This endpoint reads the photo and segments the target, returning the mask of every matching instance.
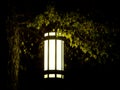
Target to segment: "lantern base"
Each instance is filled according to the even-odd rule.
[[[45,80],[47,78],[53,78],[64,79],[64,76],[63,71],[60,71],[53,70],[49,71],[44,71],[44,76]]]
[[[64,79],[64,75],[60,74],[44,74],[44,78],[57,78],[60,79],[58,78]]]

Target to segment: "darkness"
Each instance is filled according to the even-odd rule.
[[[108,2],[104,0],[103,1],[101,0],[65,0],[6,0],[6,2],[2,2],[0,6],[0,27],[1,27],[0,32],[0,53],[1,51],[0,57],[1,57],[0,59],[1,63],[0,63],[2,75],[0,77],[0,82],[2,82],[2,87],[5,88],[4,86],[6,85],[7,77],[7,70],[8,52],[8,47],[6,27],[6,24],[7,16],[12,14],[13,7],[16,13],[21,13],[34,16],[44,11],[46,7],[47,4],[48,6],[51,2],[49,1],[53,1],[52,3],[60,10],[64,12],[65,11],[73,11],[77,9],[79,9],[80,13],[81,13],[86,16],[88,16],[89,15],[92,20],[100,23],[105,24],[111,27],[114,26],[118,28],[120,28],[120,18],[119,9],[120,7],[118,1],[112,0]],[[115,82],[119,80],[118,77],[118,72],[116,69],[116,68],[112,70],[114,72],[108,71],[104,73],[100,73],[103,71],[104,71],[104,66],[99,66],[101,67],[100,72],[97,72],[97,69],[90,67],[92,68],[87,67],[87,68],[82,67],[84,66],[78,67],[77,66],[79,65],[75,65],[78,63],[72,62],[72,67],[69,67],[69,69],[66,73],[67,79],[66,77],[66,81],[64,81],[64,84],[67,83],[66,87],[70,85],[76,84],[74,85],[78,88],[77,83],[78,82],[82,84],[89,83],[93,81],[95,85],[95,82],[99,82],[99,81],[105,84],[105,82]],[[77,71],[77,70],[81,70],[82,74],[78,72]],[[81,80],[81,77],[86,77],[85,79],[83,78]],[[2,89],[0,89],[0,90],[4,90]],[[84,72],[87,71],[89,72]],[[100,78],[102,77],[103,79]],[[42,85],[45,83],[41,84]],[[112,68],[111,66],[110,68]],[[112,78],[113,77],[115,78]]]

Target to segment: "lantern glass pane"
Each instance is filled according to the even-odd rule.
[[[57,79],[58,78],[61,78],[62,75],[60,74],[56,74]]]
[[[44,78],[48,78],[48,77],[47,73],[45,76],[44,74]]]
[[[62,70],[64,70],[64,41],[62,39],[61,44],[62,42],[61,47],[61,60],[62,66]]]
[[[49,40],[49,70],[55,70],[55,41],[56,40],[53,39]]]
[[[64,79],[64,75],[62,75],[62,79]]]
[[[49,32],[49,36],[55,36],[55,32]]]
[[[55,78],[55,74],[49,74],[49,78]]]
[[[48,36],[48,33],[45,33],[44,35],[45,37]]]
[[[44,70],[47,70],[48,64],[48,40],[45,40],[44,43]]]
[[[45,33],[44,36],[46,37],[47,36],[51,36],[55,36],[55,32],[50,32],[49,31],[49,35],[48,34],[48,33]]]
[[[57,40],[57,70],[61,70],[61,63],[62,65],[61,60],[61,40]]]

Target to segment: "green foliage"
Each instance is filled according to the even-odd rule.
[[[66,38],[65,54],[68,55],[69,53],[69,60],[70,58],[73,59],[74,57],[78,57],[83,58],[80,60],[87,62],[93,59],[98,61],[98,63],[106,63],[109,56],[108,52],[106,51],[108,50],[113,46],[113,42],[110,39],[109,34],[111,33],[109,28],[99,23],[94,22],[91,20],[86,20],[88,19],[83,16],[82,17],[79,13],[73,12],[67,13],[69,12],[63,13],[62,13],[55,11],[55,8],[51,7],[47,9],[43,14],[37,15],[34,21],[27,25],[29,29],[31,27],[36,29],[43,34],[46,32],[52,31],[56,31],[58,32],[58,36],[62,36]],[[71,47],[77,51],[79,50],[79,52],[75,52],[75,53],[69,48]],[[105,62],[101,62],[102,59]],[[42,45],[41,48],[43,48]],[[81,55],[79,54],[82,53]],[[67,45],[68,44],[70,45]],[[72,55],[73,54],[75,55]]]

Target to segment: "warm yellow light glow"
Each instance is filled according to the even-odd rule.
[[[49,36],[55,36],[55,32],[49,32]],[[44,35],[45,37],[48,36],[48,33],[45,33]]]
[[[55,41],[56,40],[53,39],[49,40],[49,70],[55,70]]]
[[[49,36],[55,36],[55,32],[49,32]]]
[[[64,75],[62,75],[62,79],[64,79]]]
[[[49,47],[48,46],[48,40],[45,40],[44,43],[44,70],[48,70],[48,59],[49,59],[49,65],[49,70],[55,70],[55,44],[55,39],[50,39],[49,42]],[[57,43],[56,44],[57,45],[56,48],[57,49],[56,52],[57,50],[56,55],[56,59],[57,65],[56,66],[57,68],[56,69],[59,70],[64,70],[64,41],[60,40],[56,40]],[[48,48],[49,49],[49,53],[48,53],[48,52]],[[48,58],[48,54],[50,55],[49,56],[49,58]]]
[[[58,31],[57,36],[61,36],[63,34],[59,32]]]
[[[55,74],[49,74],[49,78],[55,78]]]
[[[61,64],[61,40],[57,40],[57,70],[61,70],[62,69],[61,66],[62,62]]]
[[[44,74],[44,78],[48,78],[48,77],[47,73],[45,76]]]
[[[64,41],[61,41],[61,67],[63,71],[64,69]]]
[[[45,40],[44,43],[44,70],[47,70],[48,68],[48,40]]]
[[[59,70],[62,71],[60,70],[64,71],[64,41],[59,39],[55,39],[49,38],[50,39],[46,38],[48,39],[44,41],[44,69],[45,71],[50,70],[48,71],[52,70],[56,70],[55,71]],[[59,74],[55,72],[56,74],[51,73],[53,74],[46,74],[45,73],[44,78],[64,78],[64,75],[60,74]],[[54,32],[48,32],[50,33],[45,33],[44,35],[45,37],[50,36],[54,36],[57,34]]]
[[[45,73],[44,78],[55,78],[55,74],[46,74]],[[64,75],[60,74],[56,74],[56,78],[64,78]]]
[[[48,33],[45,33],[44,35],[45,37],[48,36]]]
[[[57,79],[58,78],[61,78],[62,75],[60,74],[56,74]]]

